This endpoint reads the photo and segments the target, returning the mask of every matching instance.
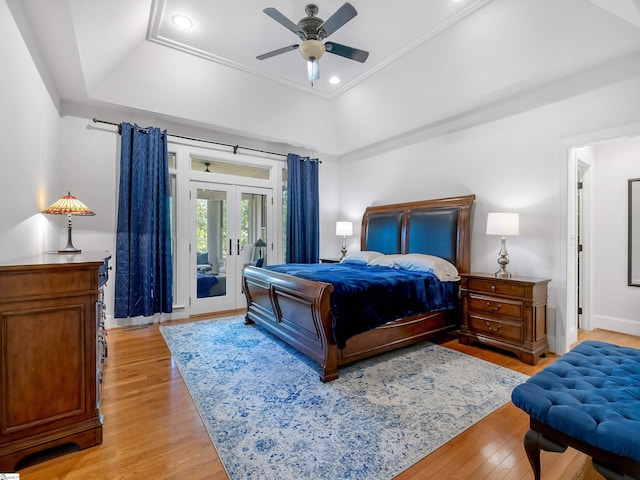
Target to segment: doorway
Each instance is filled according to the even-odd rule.
[[[191,206],[190,277],[190,314],[197,314],[236,309],[246,305],[241,283],[243,269],[248,265],[263,264],[268,261],[268,252],[272,251],[273,202],[271,189],[265,188],[192,181],[190,193]]]
[[[596,206],[603,197],[599,193],[604,171],[611,172],[610,164],[602,168],[600,158],[595,162],[595,146],[599,148],[617,139],[636,137],[640,131],[640,124],[633,124],[626,126],[587,134],[563,140],[561,149],[560,198],[564,200],[560,214],[558,229],[563,240],[560,244],[557,278],[566,282],[557,286],[559,297],[562,301],[558,306],[558,320],[555,326],[555,353],[560,354],[566,353],[577,340],[578,301],[577,296],[580,291],[582,310],[580,329],[589,330],[601,327],[605,321],[609,330],[624,332],[630,330],[627,326],[636,324],[610,315],[603,315],[596,311],[596,295],[602,295],[600,289],[595,289],[596,281],[603,277],[596,275],[598,265],[595,260],[603,258],[598,246],[593,240],[603,229],[595,227]],[[580,167],[583,182],[581,223],[581,235],[583,247],[581,264],[582,276],[580,288],[578,285],[578,256],[577,187]],[[626,250],[615,249],[616,263],[626,263]],[[624,204],[624,200],[619,200],[618,205]],[[610,252],[606,252],[606,258],[610,257]],[[615,231],[625,231],[618,227]],[[607,265],[613,264],[609,258]]]
[[[577,254],[577,296],[576,338],[580,329],[591,330],[590,288],[590,277],[589,272],[591,244],[591,214],[590,201],[592,197],[591,167],[593,160],[592,147],[582,147],[575,150],[577,170],[576,226]]]

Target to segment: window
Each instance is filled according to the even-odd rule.
[[[197,171],[217,174],[238,176],[242,177],[267,180],[270,178],[271,167],[265,167],[242,164],[237,164],[202,158],[192,157],[191,162],[191,167],[192,171]]]

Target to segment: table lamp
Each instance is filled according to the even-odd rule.
[[[82,251],[74,247],[72,243],[72,224],[71,215],[91,216],[96,214],[79,200],[68,192],[68,195],[62,197],[51,205],[46,209],[41,212],[45,214],[66,215],[68,216],[68,226],[67,230],[68,234],[67,244],[65,248],[61,250],[58,250],[58,253],[79,253]]]
[[[346,236],[353,236],[353,226],[352,222],[346,221],[337,221],[336,224],[336,235],[343,237],[340,260],[344,259],[347,253],[346,242]]]

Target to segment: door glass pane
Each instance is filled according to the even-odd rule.
[[[196,243],[197,297],[200,298],[226,295],[226,274],[227,246],[227,192],[204,189],[198,189],[196,204]]]
[[[268,240],[267,235],[267,196],[262,194],[242,193],[241,198],[240,214],[241,225],[240,240],[241,244],[242,266],[251,265],[262,265],[266,263],[266,257]]]
[[[169,201],[170,215],[171,248],[172,255],[173,289],[173,298],[175,303],[176,297],[177,286],[178,280],[178,271],[176,239],[177,239],[177,224],[176,189],[176,175],[172,173],[169,177],[169,191],[170,197]]]

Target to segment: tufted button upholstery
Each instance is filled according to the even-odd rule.
[[[580,344],[555,362],[514,389],[512,393],[512,400],[515,405],[537,420],[576,439],[624,457],[640,460],[640,350],[596,341],[587,341]]]

